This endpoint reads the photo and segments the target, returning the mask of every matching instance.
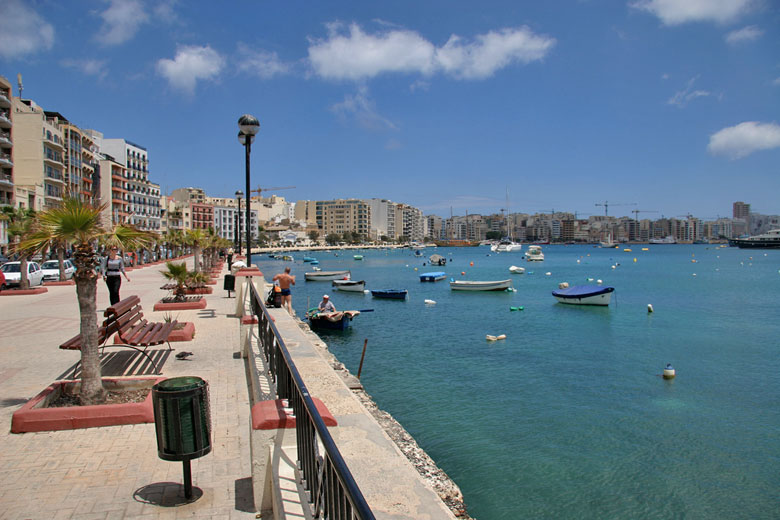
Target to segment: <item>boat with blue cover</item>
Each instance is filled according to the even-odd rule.
[[[421,282],[432,282],[442,280],[446,278],[446,272],[429,272],[427,273],[423,273],[419,275]]]
[[[577,305],[596,305],[605,306],[609,305],[612,294],[616,288],[610,286],[590,285],[579,285],[552,291],[552,295],[561,303]]]
[[[385,290],[371,290],[372,296],[376,298],[389,299],[395,299],[402,300],[406,299],[408,292],[407,290],[393,289],[387,289]]]

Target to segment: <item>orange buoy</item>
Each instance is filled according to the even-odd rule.
[[[474,266],[474,262],[472,262],[474,261],[470,262],[470,266]]]

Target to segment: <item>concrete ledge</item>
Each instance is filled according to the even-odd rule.
[[[181,329],[175,330],[171,332],[168,338],[169,342],[178,342],[189,341],[193,340],[195,333],[195,327],[193,322],[183,322],[184,327]]]
[[[71,286],[75,285],[75,281],[73,280],[67,280],[63,281],[47,281],[43,282],[44,286]]]
[[[235,275],[237,277],[253,277],[257,276],[258,277],[263,276],[262,272],[258,269],[242,269],[238,271],[237,271]]]
[[[10,296],[31,295],[35,295],[42,294],[48,292],[48,289],[45,287],[36,287],[38,288],[24,289],[8,289],[0,291],[0,296]]]
[[[190,310],[196,310],[205,309],[207,305],[207,301],[203,298],[195,302],[182,302],[168,303],[158,302],[154,304],[153,311],[158,311]]]
[[[252,418],[252,428],[256,430],[271,430],[291,428],[295,428],[296,424],[296,419],[291,408],[285,406],[287,400],[278,399],[274,400],[264,401],[259,402],[252,406],[251,412]],[[326,426],[338,426],[337,422],[325,405],[319,398],[311,397]]]
[[[132,403],[52,408],[44,407],[50,402],[55,399],[64,388],[77,388],[80,384],[79,380],[55,382],[29,401],[12,415],[11,433],[18,433],[69,430],[95,427],[147,423],[154,422],[151,391],[142,403]],[[165,379],[164,377],[152,378],[112,379],[104,377],[103,382],[107,390],[131,387],[133,389],[150,388],[156,383]]]
[[[204,287],[202,288],[186,289],[184,294],[191,295],[208,294],[212,294],[213,292],[213,288],[211,287]]]

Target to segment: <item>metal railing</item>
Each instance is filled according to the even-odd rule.
[[[261,348],[276,388],[277,398],[288,400],[296,418],[296,431],[298,468],[302,473],[304,487],[309,494],[308,498],[314,518],[338,519],[349,520],[355,519],[368,520],[375,518],[355,481],[314,403],[278,331],[254,285],[250,283],[252,312],[258,319],[258,330]],[[321,444],[325,454],[319,454]]]

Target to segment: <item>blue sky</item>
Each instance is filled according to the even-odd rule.
[[[228,196],[244,186],[244,153],[236,138],[238,117],[247,112],[259,118],[262,127],[252,149],[252,186],[296,188],[277,192],[289,200],[384,197],[442,215],[497,212],[505,207],[508,190],[510,211],[577,211],[580,215],[603,214],[603,201],[610,202],[609,215],[629,215],[632,209],[649,211],[639,218],[692,214],[704,218],[730,216],[732,201],[746,200],[756,212],[780,214],[780,6],[775,0],[455,1],[332,2],[84,0],[0,0],[0,72],[15,84],[17,72],[23,74],[24,96],[84,127],[142,144],[149,150],[151,178],[165,189],[198,185],[214,196]]]

